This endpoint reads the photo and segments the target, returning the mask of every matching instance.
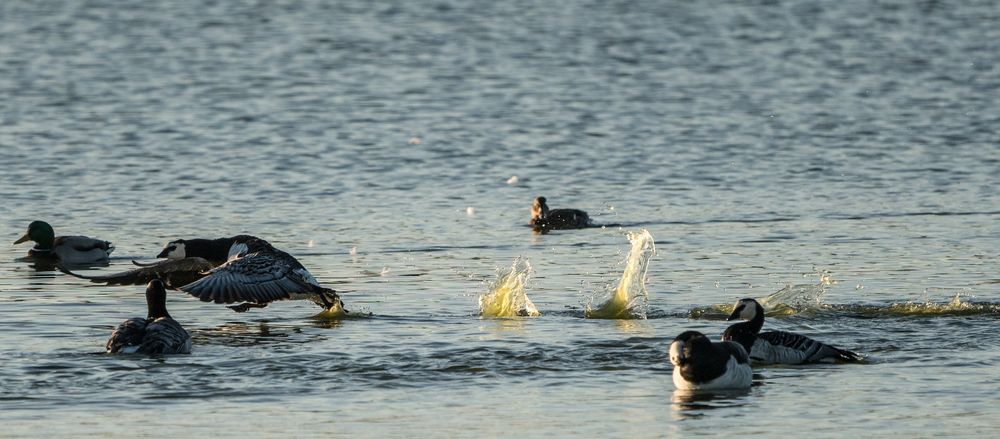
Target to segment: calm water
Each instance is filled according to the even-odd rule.
[[[279,303],[243,314],[172,293],[167,307],[195,336],[192,355],[157,358],[99,355],[113,325],[144,312],[143,288],[93,285],[19,260],[28,247],[0,244],[0,436],[131,437],[141,435],[457,437],[626,437],[768,435],[939,437],[999,435],[1000,336],[996,334],[1000,304],[1000,146],[1000,9],[995,2],[760,2],[737,6],[678,2],[306,1],[256,2],[127,2],[95,1],[0,1],[0,238],[12,243],[33,219],[47,219],[59,233],[91,235],[116,242],[110,272],[155,255],[166,240],[253,233],[297,256],[321,281],[341,291],[350,308],[373,315],[336,322],[311,319],[319,308],[307,303]],[[666,351],[669,339],[688,328],[719,336],[726,325],[715,312],[693,320],[688,312],[798,285],[816,289],[823,275],[831,276],[820,306],[768,321],[766,327],[796,331],[870,356],[868,365],[757,368],[752,391],[688,401],[675,398]],[[620,279],[629,244],[624,234],[646,228],[657,241],[647,280],[649,320],[584,320],[586,300]],[[535,269],[526,289],[540,318],[479,319],[476,298],[519,255]],[[546,195],[552,207],[584,208],[600,223],[623,225],[537,236],[525,226],[533,196]]]

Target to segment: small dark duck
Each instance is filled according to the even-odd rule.
[[[531,217],[529,225],[533,226],[536,231],[542,231],[585,228],[591,226],[591,221],[588,214],[582,210],[561,208],[562,209],[551,209],[547,206],[545,197],[540,196],[535,198],[531,210]]]

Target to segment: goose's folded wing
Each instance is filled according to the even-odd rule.
[[[108,285],[144,285],[154,279],[161,279],[168,288],[176,289],[180,286],[189,284],[203,277],[207,272],[213,268],[213,264],[202,258],[192,257],[180,259],[169,259],[148,265],[143,265],[135,269],[107,275],[93,276],[82,275],[71,271],[65,267],[60,267],[61,271],[76,277],[89,280],[96,283],[104,283]]]
[[[122,351],[129,346],[136,346],[141,345],[147,324],[146,318],[131,318],[118,325],[113,332],[106,345],[106,352],[111,353],[117,353]]]
[[[177,321],[171,318],[160,318],[153,322],[148,324],[143,338],[139,350],[141,352],[152,354],[175,353],[190,353],[190,336]]]
[[[197,281],[179,288],[203,301],[219,303],[229,303],[244,302],[263,303],[290,298],[294,294],[308,293],[313,289],[299,280],[288,263],[270,253],[253,253],[228,262],[213,270],[206,276]]]

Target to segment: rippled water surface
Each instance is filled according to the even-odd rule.
[[[763,1],[737,5],[695,2],[267,1],[262,2],[0,1],[0,237],[12,243],[33,219],[47,220],[59,234],[87,234],[117,243],[112,264],[85,273],[124,271],[133,259],[150,260],[167,240],[252,233],[295,255],[322,283],[341,291],[348,308],[369,316],[338,320],[312,318],[320,309],[306,302],[279,303],[243,314],[172,292],[167,307],[195,337],[193,354],[165,358],[100,354],[113,325],[144,313],[143,288],[94,285],[22,259],[28,246],[0,246],[0,437],[131,437],[137,435],[233,436],[522,437],[801,436],[989,437],[998,433],[1000,194],[1000,10],[994,2],[823,2]],[[750,392],[684,398],[674,394],[667,342],[686,328],[720,336],[727,305],[744,296],[765,297],[791,286],[793,306],[769,317],[765,327],[794,331],[868,355],[868,364],[757,368]],[[647,320],[584,319],[587,300],[619,283],[630,246],[625,234],[645,229],[655,238],[657,254],[649,260]],[[541,316],[497,319],[478,316],[478,298],[518,255],[534,269],[526,290]],[[532,198],[545,195],[551,207],[584,208],[603,227],[536,235],[526,225]]]

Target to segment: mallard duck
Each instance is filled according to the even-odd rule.
[[[153,280],[148,283],[146,291],[146,299],[148,311],[146,318],[131,318],[118,325],[112,334],[106,345],[106,352],[113,353],[172,354],[177,353],[190,353],[192,344],[191,337],[175,319],[171,318],[165,307],[166,295],[164,284],[159,280]]]
[[[674,367],[672,376],[676,389],[684,390],[746,389],[752,385],[752,370],[746,351],[739,343],[729,341],[712,342],[702,333],[695,331],[685,331],[676,337],[670,346],[670,360]]]
[[[114,245],[110,242],[82,236],[62,236],[56,237],[53,228],[47,223],[43,221],[34,221],[29,224],[28,231],[13,244],[19,244],[29,240],[37,244],[29,251],[29,255],[36,258],[52,259],[64,264],[84,264],[106,262],[109,258],[110,253],[115,249]]]
[[[531,218],[528,223],[537,230],[546,231],[550,230],[571,229],[585,228],[590,226],[591,222],[587,213],[581,210],[575,209],[549,209],[546,203],[546,198],[540,196],[535,198],[531,210]]]
[[[764,309],[754,298],[744,298],[737,302],[728,320],[742,319],[747,321],[732,325],[724,331],[723,339],[738,342],[747,350],[751,359],[758,362],[794,365],[799,364],[825,361],[830,362],[858,362],[862,360],[861,355],[829,345],[799,334],[783,331],[774,331],[760,332],[764,322]]]

